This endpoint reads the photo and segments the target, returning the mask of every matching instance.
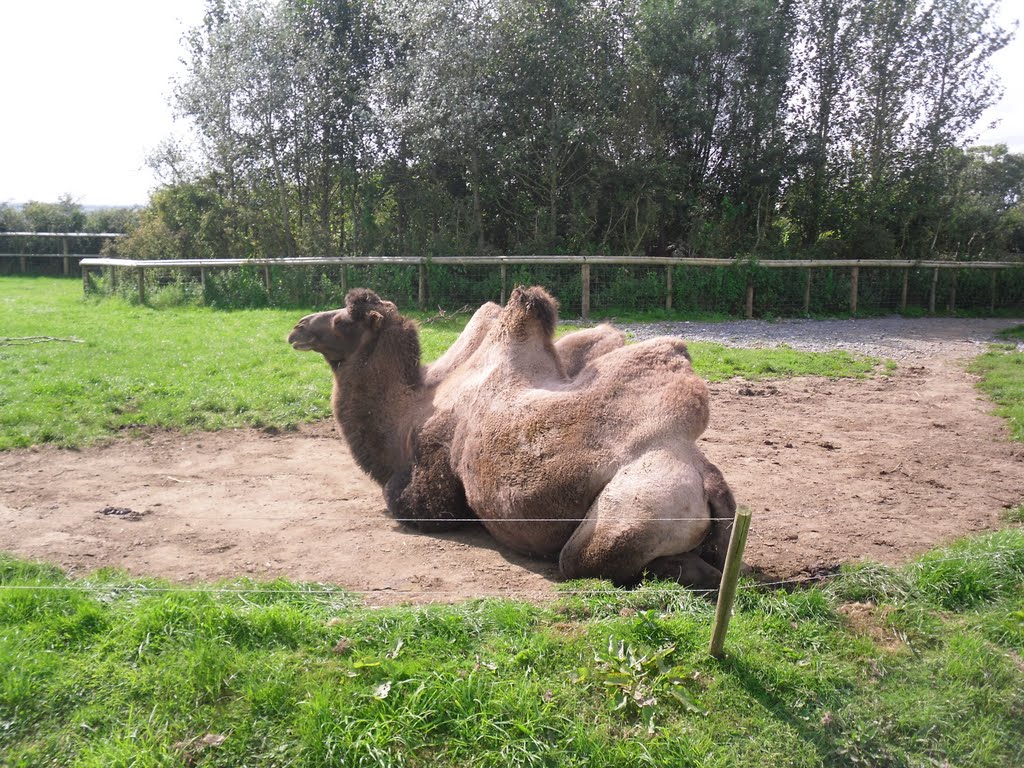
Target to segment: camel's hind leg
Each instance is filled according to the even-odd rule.
[[[704,458],[702,473],[706,498],[712,523],[712,528],[702,546],[701,558],[716,569],[723,569],[732,532],[736,511],[736,503],[732,492],[718,468]]]
[[[620,469],[599,494],[579,527],[563,548],[560,555],[560,569],[566,578],[605,577],[620,585],[637,581],[645,571],[653,575],[674,578],[691,586],[703,588],[716,586],[720,571],[699,557],[699,548],[711,528],[703,475],[703,457],[692,448],[676,446],[651,450]]]

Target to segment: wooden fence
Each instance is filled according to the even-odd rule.
[[[26,273],[28,269],[28,260],[33,259],[61,259],[63,263],[63,275],[70,275],[74,263],[86,258],[95,257],[97,254],[80,254],[71,252],[71,244],[72,240],[91,239],[113,239],[124,237],[124,233],[38,232],[0,232],[0,239],[13,238],[24,242],[32,239],[59,240],[61,248],[58,252],[41,253],[27,252],[23,249],[16,253],[0,253],[0,258],[14,259],[18,261],[21,273]]]
[[[861,269],[902,270],[902,288],[896,310],[905,311],[908,305],[908,282],[911,271],[930,270],[931,277],[927,303],[928,313],[935,313],[940,270],[984,271],[989,274],[990,310],[996,307],[997,277],[1001,272],[1024,269],[1023,261],[984,261],[962,262],[947,260],[758,260],[695,258],[579,256],[496,256],[491,257],[439,257],[430,259],[419,257],[322,257],[316,258],[137,260],[102,258],[83,258],[80,263],[84,292],[91,291],[90,273],[94,270],[108,270],[110,286],[115,289],[124,270],[133,274],[139,301],[146,301],[145,271],[158,269],[198,271],[198,280],[204,287],[208,270],[256,268],[262,271],[266,291],[272,290],[271,269],[340,266],[340,286],[343,293],[348,287],[348,267],[369,266],[416,266],[418,270],[417,304],[424,309],[427,302],[428,265],[476,266],[496,268],[500,271],[500,302],[504,303],[509,291],[508,269],[520,265],[569,266],[579,269],[580,315],[588,319],[591,309],[591,268],[612,265],[631,265],[664,269],[664,308],[673,310],[673,273],[677,267],[723,267],[747,270],[744,313],[747,318],[753,317],[755,304],[754,270],[806,269],[803,290],[803,314],[809,314],[811,307],[812,273],[816,270],[849,270],[848,312],[857,315]],[[947,310],[956,310],[956,282],[955,271],[946,305]]]

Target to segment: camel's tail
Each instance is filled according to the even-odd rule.
[[[709,514],[712,519],[711,529],[703,544],[701,558],[721,571],[723,569],[731,535],[736,511],[735,499],[722,474],[715,465],[705,459],[705,465],[703,474],[704,488],[707,499]]]

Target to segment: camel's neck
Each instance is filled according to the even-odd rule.
[[[358,464],[380,485],[386,484],[391,475],[411,462],[412,438],[420,423],[423,402],[427,401],[419,359],[419,344],[416,329],[411,325],[388,329],[373,342],[344,363],[334,366],[334,383],[333,406],[334,414]]]

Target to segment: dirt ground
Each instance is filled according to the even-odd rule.
[[[451,600],[486,595],[538,598],[553,595],[558,567],[499,549],[480,530],[429,536],[409,531],[386,518],[380,489],[359,471],[331,423],[321,423],[282,435],[246,430],[186,435],[162,431],[81,451],[45,447],[0,453],[0,551],[56,563],[80,574],[105,565],[188,583],[244,576],[326,582],[363,592],[370,604]],[[721,468],[740,502],[755,512],[745,562],[775,578],[794,578],[864,558],[894,564],[962,535],[998,527],[1003,510],[1024,500],[1024,447],[1008,441],[1006,428],[964,369],[964,358],[978,347],[950,345],[943,356],[903,360],[894,374],[861,381],[802,378],[762,383],[734,381],[712,385],[712,425],[701,442],[706,454]]]

